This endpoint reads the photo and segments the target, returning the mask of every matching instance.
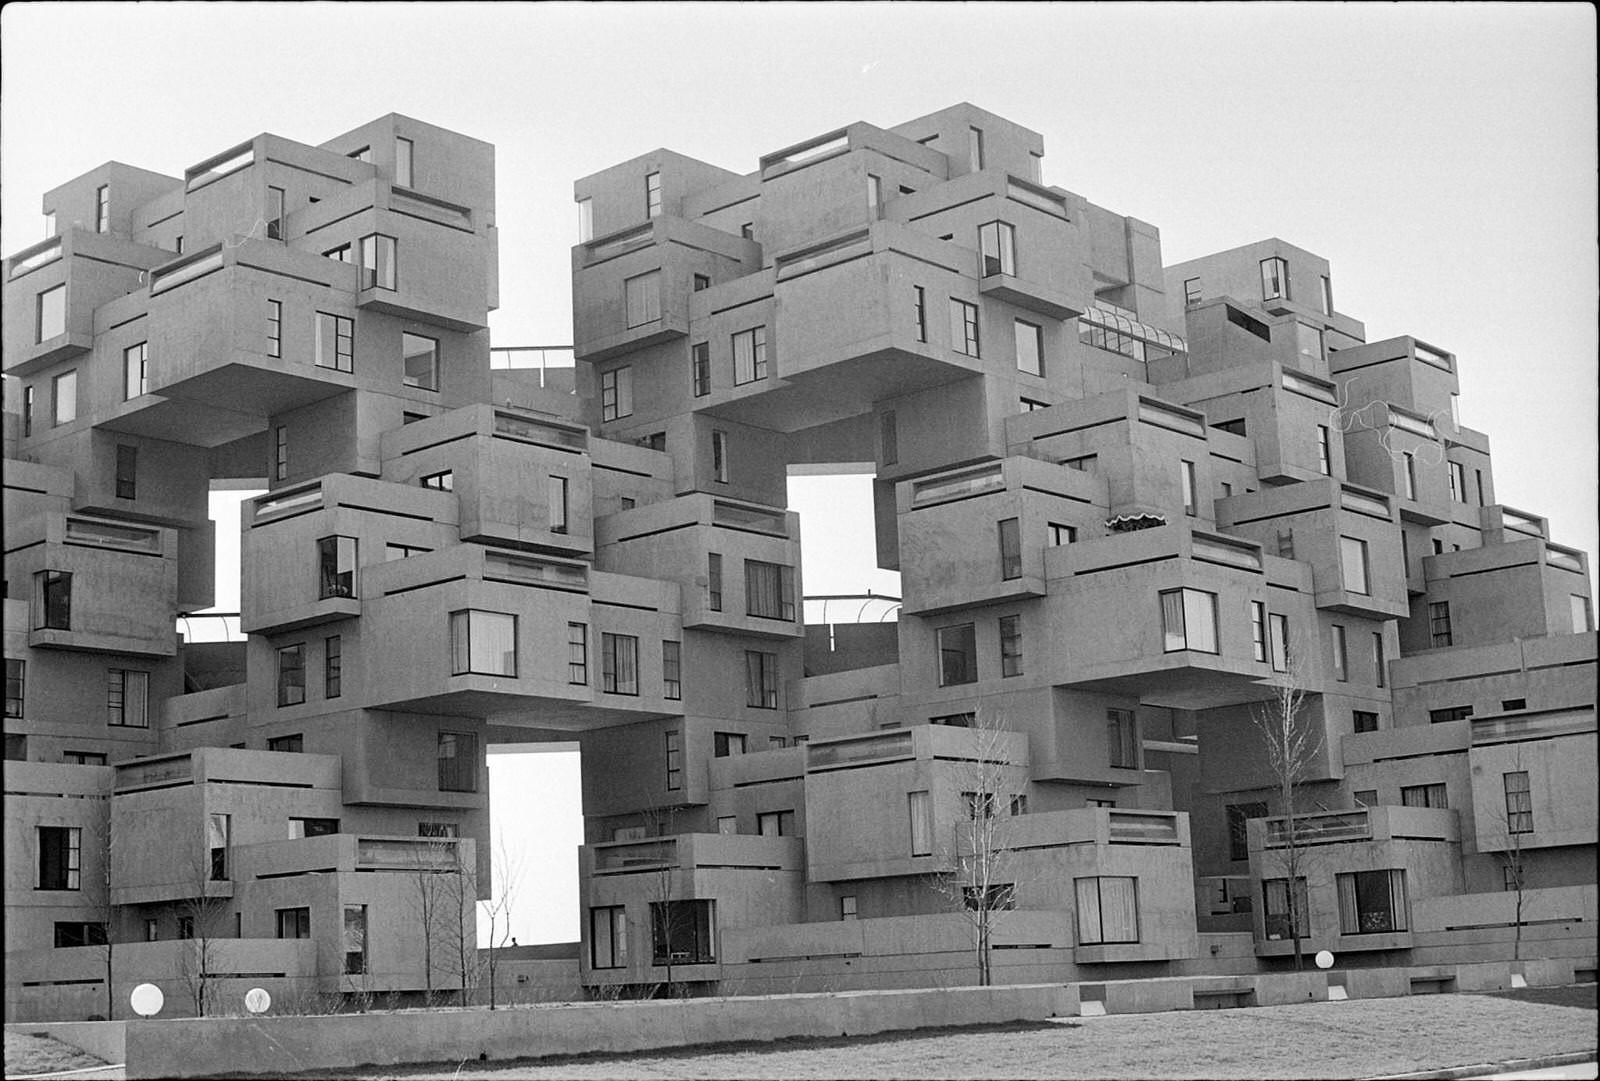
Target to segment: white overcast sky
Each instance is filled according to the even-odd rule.
[[[571,331],[569,247],[576,238],[573,180],[662,145],[744,174],[763,153],[858,119],[888,127],[965,99],[1043,134],[1045,180],[1159,227],[1168,264],[1275,235],[1330,259],[1338,309],[1366,322],[1370,340],[1409,333],[1459,355],[1462,423],[1489,432],[1500,500],[1551,519],[1553,540],[1595,551],[1597,331],[1595,10],[1588,4],[656,4],[186,4],[11,3],[0,14],[0,247],[8,254],[42,238],[42,192],[111,159],[177,176],[188,166],[264,130],[312,144],[395,110],[495,144],[502,308],[491,319],[495,344],[567,344]],[[829,581],[811,559],[808,592],[849,592],[866,587],[866,568]]]

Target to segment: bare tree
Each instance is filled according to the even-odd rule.
[[[112,849],[111,816],[108,804],[98,810],[95,817],[84,828],[84,852],[95,852],[100,862],[97,873],[83,877],[82,900],[94,917],[88,924],[84,944],[97,946],[102,950],[105,981],[106,1020],[113,1020],[115,999],[113,980],[114,907],[112,901]]]
[[[673,859],[661,858],[653,875],[653,898],[650,905],[650,927],[652,956],[658,940],[663,947],[666,973],[665,988],[669,997],[678,992],[673,977],[674,958],[680,952],[675,947],[689,936],[689,929],[684,927],[683,910],[673,902],[673,880],[677,862],[675,847]],[[672,838],[676,833],[678,808],[653,804],[643,812],[647,835],[660,839]]]
[[[453,839],[438,839],[412,848],[411,873],[414,888],[411,895],[411,904],[422,938],[426,999],[430,1006],[434,1003],[436,954],[443,946],[444,932],[438,925],[439,915],[450,892],[443,883],[440,865],[454,866],[456,847]]]
[[[1269,772],[1275,782],[1286,821],[1281,844],[1274,847],[1275,859],[1263,850],[1263,875],[1270,857],[1286,881],[1288,929],[1293,945],[1295,970],[1303,970],[1301,918],[1309,919],[1309,913],[1302,913],[1298,884],[1306,873],[1307,853],[1298,834],[1296,820],[1311,766],[1322,750],[1322,735],[1312,720],[1304,715],[1308,694],[1303,664],[1293,650],[1286,650],[1285,666],[1269,700],[1252,712],[1252,720],[1258,732]]]
[[[1527,900],[1529,869],[1524,839],[1532,830],[1531,800],[1526,787],[1514,790],[1506,781],[1506,777],[1525,774],[1521,746],[1514,751],[1514,772],[1502,774],[1502,783],[1505,787],[1504,800],[1491,805],[1490,817],[1504,835],[1506,847],[1494,853],[1503,872],[1504,888],[1514,894],[1514,960],[1519,961]]]
[[[210,893],[211,883],[229,880],[232,853],[228,845],[214,845],[208,824],[207,845],[191,847],[188,865],[187,896],[176,905],[180,937],[185,942],[178,952],[176,964],[178,977],[188,991],[197,1016],[205,1017],[212,1003],[211,984],[216,956],[215,938],[221,937],[222,921],[231,904],[230,898]]]
[[[952,908],[962,913],[971,924],[980,987],[992,983],[991,944],[993,929],[1001,913],[1015,907],[1015,883],[1007,880],[1012,818],[1022,811],[1022,795],[1009,793],[1005,727],[1000,715],[979,709],[972,722],[973,757],[963,762],[957,772],[959,807],[949,846],[940,854],[942,870],[933,875],[932,887]]]
[[[490,900],[480,903],[488,922],[488,944],[483,957],[489,991],[489,1008],[496,1009],[496,983],[499,953],[510,939],[511,923],[521,869],[521,861],[512,857],[506,845],[504,834],[500,833],[495,850],[499,864],[499,872],[495,877],[495,884],[498,888]]]

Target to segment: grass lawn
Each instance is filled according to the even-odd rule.
[[[452,1063],[441,1066],[360,1071],[362,1076],[473,1079],[761,1079],[862,1078],[869,1079],[1017,1078],[1022,1079],[1361,1078],[1596,1049],[1596,1018],[1592,986],[1585,995],[1567,993],[1559,1004],[1477,994],[1432,995],[1228,1010],[1127,1015],[862,1038],[813,1039],[626,1055],[595,1055],[509,1064]]]
[[[9,1076],[51,1072],[106,1065],[102,1060],[53,1039],[6,1031],[4,1042],[5,1075]]]

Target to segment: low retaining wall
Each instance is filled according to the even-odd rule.
[[[119,1064],[125,1061],[125,1021],[103,1021],[98,1022],[49,1022],[9,1023],[5,1026],[6,1032],[43,1035],[102,1059],[109,1064]]]

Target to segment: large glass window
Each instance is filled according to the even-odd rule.
[[[747,614],[754,617],[792,621],[796,615],[792,567],[752,560],[745,560],[745,578]]]
[[[652,923],[652,963],[656,965],[679,964],[706,964],[715,962],[715,939],[714,900],[674,900],[650,903]]]
[[[1263,300],[1290,299],[1288,274],[1286,261],[1278,256],[1260,261],[1260,268]]]
[[[515,677],[517,673],[516,617],[510,614],[478,610],[465,610],[451,613],[450,622],[452,661],[452,675],[477,674]]]
[[[1186,588],[1160,592],[1164,652],[1188,650],[1215,654],[1219,652],[1218,642],[1217,597],[1215,593]]]
[[[734,384],[739,385],[767,378],[766,341],[766,326],[760,326],[732,335],[734,365]]]
[[[661,270],[653,270],[647,273],[628,278],[624,281],[626,325],[630,329],[661,320]]]
[[[306,701],[305,676],[305,652],[303,642],[278,648],[277,705],[283,707],[301,704]]]
[[[319,599],[338,598],[352,598],[356,596],[357,541],[354,537],[332,536],[319,539],[317,543]]]
[[[275,910],[276,937],[280,939],[307,939],[311,938],[310,927],[310,907],[292,908]]]
[[[72,572],[45,570],[34,575],[33,629],[70,630]]]
[[[319,311],[316,316],[314,352],[314,362],[318,366],[344,372],[353,372],[353,319]]]
[[[1400,790],[1402,806],[1444,809],[1448,807],[1446,785],[1442,783],[1421,784],[1423,785],[1402,786]]]
[[[129,400],[148,393],[148,342],[141,342],[124,349],[124,399]]]
[[[958,625],[939,628],[936,635],[940,666],[939,675],[939,686],[947,686],[972,683],[977,681],[975,626],[972,622]]]
[[[1309,905],[1306,879],[1302,876],[1296,876],[1292,912],[1290,902],[1288,878],[1265,879],[1263,883],[1264,927],[1267,939],[1277,941],[1309,937]]]
[[[53,425],[58,426],[76,420],[77,394],[77,374],[74,370],[54,376],[52,383]]]
[[[396,238],[380,234],[372,234],[360,239],[360,276],[362,289],[378,288],[392,291],[397,289],[397,273]]]
[[[37,830],[38,846],[38,873],[37,888],[48,890],[76,890],[80,889],[81,827],[39,826]]]
[[[1044,376],[1043,365],[1042,328],[1037,325],[1018,319],[1014,321],[1017,367],[1019,371],[1036,376]]]
[[[981,261],[981,277],[1000,275],[1016,275],[1014,227],[1008,223],[996,221],[982,225],[979,230]]]
[[[144,728],[149,727],[148,695],[149,673],[144,670],[108,669],[107,688],[107,721],[108,725]]]
[[[602,421],[610,421],[632,415],[633,405],[631,366],[623,366],[602,372],[600,377]]]
[[[1503,781],[1505,796],[1507,830],[1509,834],[1531,833],[1534,829],[1530,777],[1528,771],[1516,771],[1503,773]]]
[[[1336,875],[1341,934],[1357,934],[1398,932],[1408,930],[1408,908],[1404,870],[1395,869],[1368,871]]]
[[[627,967],[627,942],[625,906],[596,906],[590,909],[590,935],[591,969],[610,969]]]
[[[974,358],[980,357],[979,319],[978,306],[951,297],[950,304],[951,342],[953,351]]]
[[[438,735],[437,752],[437,786],[440,791],[478,792],[479,759],[478,754],[478,736],[474,733],[440,731]]]
[[[602,664],[602,690],[607,693],[635,696],[639,695],[638,664],[638,637],[611,633],[601,633]]]
[[[64,282],[40,293],[37,298],[36,343],[42,343],[65,333],[65,315],[66,287]]]
[[[746,665],[747,705],[754,708],[776,709],[778,696],[778,654],[756,650],[745,650]]]
[[[1107,712],[1107,738],[1110,766],[1117,768],[1142,769],[1142,748],[1136,711],[1111,707]]]
[[[1137,887],[1136,878],[1119,876],[1075,878],[1076,908],[1079,945],[1090,945],[1139,942],[1139,929]]]
[[[1370,590],[1367,541],[1346,536],[1341,536],[1340,542],[1342,578],[1345,590],[1351,594],[1368,595]]]
[[[402,335],[403,373],[403,386],[433,391],[439,390],[439,343],[436,339],[403,331]]]

